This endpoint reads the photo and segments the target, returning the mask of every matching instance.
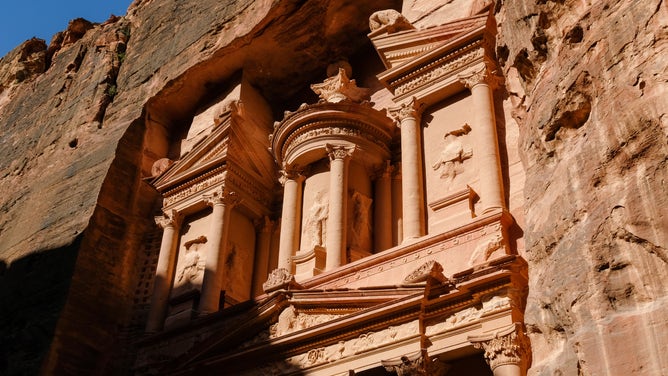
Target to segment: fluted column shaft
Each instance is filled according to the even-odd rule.
[[[475,116],[476,142],[475,154],[480,164],[480,187],[480,192],[482,208],[481,213],[503,209],[505,202],[498,144],[492,87],[493,79],[488,73],[487,68],[483,69],[473,74],[460,78],[466,87],[471,91]]]
[[[292,274],[292,257],[295,253],[298,247],[299,241],[299,222],[301,218],[302,184],[304,177],[296,172],[289,172],[285,170],[282,171],[281,182],[284,187],[284,192],[282,208],[281,227],[279,241],[279,248],[277,268],[283,268]]]
[[[355,147],[343,146],[336,146],[328,145],[327,149],[330,161],[329,207],[326,232],[326,259],[325,270],[331,270],[341,265],[344,259],[346,243],[347,217],[347,211],[348,164]]]
[[[173,209],[171,212],[155,218],[156,223],[163,228],[162,240],[156,268],[156,274],[154,284],[154,288],[146,329],[147,332],[154,332],[162,330],[167,312],[167,307],[175,272],[177,248],[177,242],[182,215]]]
[[[425,234],[424,215],[424,195],[422,173],[421,143],[420,114],[421,106],[414,100],[404,104],[398,108],[390,110],[391,114],[399,124],[401,135],[402,191],[403,235],[404,242],[417,238]]]
[[[392,203],[391,176],[392,168],[387,160],[387,165],[382,168],[377,177],[375,182],[374,193],[374,246],[376,253],[392,247]]]
[[[200,299],[199,308],[200,313],[211,313],[219,310],[220,300],[220,295],[222,288],[222,275],[224,262],[223,255],[228,241],[229,221],[231,211],[235,205],[239,203],[239,199],[235,193],[223,188],[204,196],[205,202],[213,208],[211,218],[209,234],[210,238],[209,246],[207,251],[204,275],[202,285],[202,291]]]

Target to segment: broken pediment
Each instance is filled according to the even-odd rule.
[[[434,103],[464,88],[460,76],[484,69],[493,70],[493,53],[489,47],[494,29],[489,15],[483,14],[462,19],[441,25],[423,29],[411,29],[390,33],[383,27],[368,34],[387,70],[378,75],[379,80],[395,95],[395,102],[414,97],[427,104]]]

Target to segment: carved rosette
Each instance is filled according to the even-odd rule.
[[[401,126],[402,121],[409,119],[417,120],[420,116],[425,107],[425,105],[417,100],[415,97],[412,97],[410,101],[403,103],[396,107],[388,109],[388,115],[394,120],[396,125]]]
[[[203,198],[206,204],[210,206],[221,205],[232,207],[238,205],[241,201],[241,199],[236,192],[230,190],[223,186],[210,193],[203,195]]]
[[[336,160],[346,160],[352,157],[355,150],[355,146],[336,145],[326,144],[326,150],[331,161]]]
[[[176,210],[172,209],[167,211],[164,211],[162,216],[158,216],[154,217],[155,223],[159,226],[164,229],[168,227],[176,228],[180,227],[183,217],[182,213],[181,213]]]
[[[519,323],[515,323],[494,333],[492,336],[472,336],[468,338],[475,348],[484,350],[484,357],[492,370],[503,365],[522,365],[528,357],[530,349],[528,339],[521,329],[522,325]]]

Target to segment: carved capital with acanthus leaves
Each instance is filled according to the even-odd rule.
[[[515,323],[501,329],[490,335],[476,336],[469,336],[469,340],[475,348],[484,350],[484,357],[492,370],[500,366],[510,364],[520,366],[526,364],[530,351],[530,347],[528,337],[524,334],[521,323]]]
[[[326,144],[326,150],[331,161],[336,160],[346,160],[352,157],[355,150],[355,146],[336,145]]]
[[[242,200],[236,192],[230,190],[223,186],[214,190],[213,192],[203,195],[203,198],[206,204],[210,206],[221,205],[232,207],[238,205]]]
[[[295,181],[299,183],[305,179],[303,172],[286,166],[280,171],[279,182],[282,186],[285,186],[286,182],[290,180]]]
[[[418,101],[415,97],[412,97],[410,101],[403,103],[396,107],[388,109],[388,114],[395,122],[399,127],[402,122],[408,119],[412,119],[416,121],[420,118],[421,114],[425,107],[423,103]]]
[[[155,223],[164,229],[168,227],[179,228],[181,224],[183,217],[182,213],[181,213],[176,210],[172,209],[167,211],[164,211],[162,216],[158,216],[154,217]]]
[[[457,77],[464,86],[470,90],[477,85],[481,84],[485,84],[489,86],[493,89],[497,87],[500,81],[500,77],[496,76],[494,70],[490,68],[490,64],[484,64],[478,69],[468,73],[458,75]]]
[[[353,80],[349,79],[344,68],[339,68],[337,74],[332,77],[327,78],[323,83],[311,85],[311,89],[317,94],[318,94],[322,101],[332,103],[336,103],[348,100],[356,103],[360,103],[366,100],[369,100],[369,89],[358,87],[354,79]]]

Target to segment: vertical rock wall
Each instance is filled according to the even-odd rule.
[[[534,2],[498,1],[495,11],[499,31],[497,53],[504,70],[509,97],[514,106],[513,115],[520,125],[522,155],[526,170],[526,255],[529,265],[530,282],[526,321],[533,349],[532,375],[664,374],[668,368],[668,278],[668,103],[668,13],[665,2],[658,0],[637,1],[542,0]]]

